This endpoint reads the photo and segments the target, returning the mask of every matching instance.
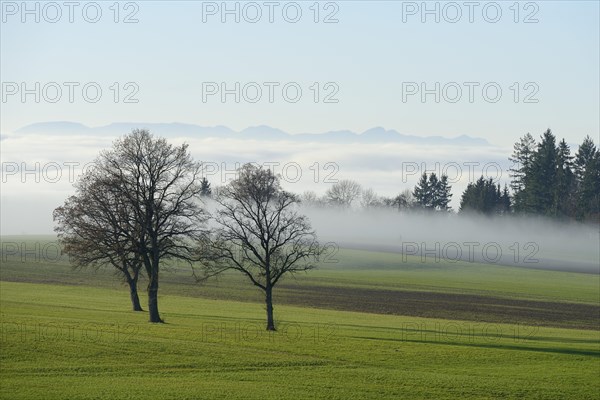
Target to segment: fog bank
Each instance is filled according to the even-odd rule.
[[[489,217],[472,215],[415,213],[381,209],[363,210],[331,208],[318,208],[303,206],[302,211],[308,216],[321,242],[335,242],[341,247],[394,252],[417,256],[413,258],[398,257],[399,262],[418,261],[433,263],[448,260],[460,260],[490,264],[596,273],[600,273],[600,231],[598,226],[586,225],[574,222],[559,222],[541,218],[519,216]]]

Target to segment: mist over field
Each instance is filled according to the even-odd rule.
[[[235,177],[235,170],[245,163],[251,162],[263,165],[282,177],[280,182],[286,190],[299,194],[309,190],[321,195],[336,182],[343,179],[351,179],[383,196],[395,196],[407,189],[412,190],[423,172],[447,173],[453,188],[452,207],[458,209],[461,194],[469,182],[473,182],[482,175],[493,179],[502,185],[508,181],[508,169],[511,165],[507,159],[510,149],[490,145],[485,142],[477,146],[463,145],[460,138],[456,144],[407,143],[391,142],[359,143],[356,138],[334,142],[323,142],[312,140],[292,141],[289,136],[279,140],[266,141],[258,139],[221,138],[217,129],[210,138],[178,134],[167,140],[175,144],[188,143],[191,154],[205,165],[204,174],[214,188],[223,185]],[[109,148],[115,139],[131,131],[125,130],[91,134],[81,133],[70,134],[51,131],[45,134],[37,131],[4,134],[0,151],[2,159],[2,234],[42,234],[53,233],[52,210],[63,202],[65,198],[74,193],[73,184],[86,166],[94,160],[102,149]],[[443,143],[449,139],[433,138]],[[156,134],[170,132],[164,128]]]
[[[600,256],[600,237],[597,227],[573,222],[560,222],[531,217],[496,218],[465,215],[424,214],[382,209],[344,209],[302,206],[322,242],[334,242],[341,246],[399,253],[398,262],[407,262],[401,254],[420,256],[423,262],[439,262],[450,259],[502,265],[598,272]],[[321,143],[314,141],[293,142],[289,140],[270,141],[267,147],[262,140],[209,137],[201,138],[185,136],[175,138],[173,142],[188,143],[193,156],[205,164],[205,175],[214,187],[224,185],[235,176],[234,170],[244,163],[251,162],[266,165],[282,177],[282,186],[287,190],[300,194],[309,189],[320,196],[334,183],[342,179],[354,179],[365,188],[373,188],[378,195],[394,196],[406,189],[412,190],[421,172],[447,172],[451,181],[453,197],[451,205],[457,210],[461,194],[468,183],[483,175],[502,184],[508,181],[508,149],[487,145],[478,147],[450,145],[433,147],[429,144],[340,142],[336,143]],[[8,134],[2,142],[2,234],[53,234],[52,210],[74,191],[72,184],[103,147],[107,148],[117,136],[109,135],[76,136],[66,135]]]
[[[439,262],[450,259],[502,265],[598,272],[600,256],[600,237],[597,227],[573,222],[560,222],[530,217],[495,218],[466,215],[423,214],[381,209],[338,209],[333,207],[319,208],[303,206],[321,241],[334,242],[341,246],[397,252],[399,262],[407,261],[401,254],[420,256],[423,262]],[[491,145],[474,146],[397,143],[357,143],[353,141],[330,143],[311,141],[293,142],[288,139],[271,141],[267,147],[262,140],[210,137],[176,136],[173,142],[188,143],[193,156],[205,164],[205,175],[214,187],[224,185],[235,176],[235,169],[247,161],[263,164],[281,176],[284,189],[300,194],[309,189],[320,196],[334,183],[342,179],[352,179],[380,195],[394,196],[406,189],[412,190],[421,172],[447,172],[452,184],[452,207],[457,210],[461,194],[467,184],[482,175],[502,184],[508,181],[509,150]],[[107,148],[118,135],[81,135],[20,133],[5,135],[2,142],[2,234],[53,234],[52,210],[74,191],[72,185],[86,165],[93,160],[102,148]]]
[[[414,259],[403,257],[401,253],[419,256],[424,266],[454,260],[459,260],[492,264],[596,273],[600,272],[600,232],[597,226],[571,222],[560,222],[534,217],[489,217],[473,215],[408,212],[382,209],[360,210],[329,208],[302,207],[302,211],[310,218],[314,228],[323,242],[334,242],[343,247],[400,253],[397,259],[399,264],[414,263]]]
[[[327,246],[326,259],[335,263],[338,248],[346,248],[379,252],[398,253],[394,259],[398,268],[422,264],[423,269],[438,265],[442,267],[455,262],[462,261],[492,265],[591,273],[600,274],[600,231],[597,225],[571,221],[564,222],[531,216],[486,216],[474,214],[436,213],[410,210],[402,211],[386,208],[373,208],[367,209],[356,207],[347,208],[330,205],[318,206],[301,204],[298,211],[308,217],[321,243]],[[218,207],[214,201],[209,200],[205,203],[208,211],[213,213]],[[367,270],[375,265],[367,264],[360,266]],[[209,227],[215,227],[213,220],[208,220]]]

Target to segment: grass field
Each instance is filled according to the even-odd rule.
[[[338,262],[285,281],[276,293],[275,314],[279,332],[264,331],[264,309],[260,294],[238,276],[229,274],[201,286],[193,283],[188,267],[178,266],[163,274],[159,302],[166,324],[148,324],[146,314],[130,312],[128,292],[110,271],[72,271],[63,259],[55,262],[33,257],[23,261],[20,255],[3,255],[0,271],[0,397],[8,399],[99,399],[187,399],[208,398],[247,399],[375,399],[448,398],[499,399],[596,399],[600,390],[600,283],[598,275],[460,263],[421,263],[417,258],[401,262],[397,254],[342,250]],[[41,242],[50,238],[3,238],[3,242]],[[144,305],[143,281],[140,286]]]

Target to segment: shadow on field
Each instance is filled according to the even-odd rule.
[[[411,337],[414,338],[419,335],[422,337],[438,337],[442,336],[451,337],[466,337],[489,341],[502,339],[513,340],[517,342],[531,341],[536,342],[553,342],[557,343],[590,344],[600,346],[600,336],[596,339],[579,339],[570,337],[554,336],[556,337],[542,336],[538,336],[538,326],[511,326],[493,325],[486,323],[481,324],[464,321],[454,321],[448,320],[441,323],[434,324],[432,328],[426,328],[432,326],[431,322],[413,322],[409,321],[404,323],[402,328],[352,324],[338,324],[338,327],[375,330],[399,336],[403,338]],[[490,332],[490,327],[494,328],[498,333]]]
[[[562,348],[538,347],[522,346],[507,344],[496,344],[474,343],[455,342],[449,341],[425,340],[404,339],[390,338],[362,337],[358,336],[352,336],[352,338],[359,339],[380,341],[403,342],[429,344],[433,344],[453,346],[469,347],[493,349],[508,350],[530,351],[537,352],[562,354],[600,357],[600,351],[590,350],[582,350]]]

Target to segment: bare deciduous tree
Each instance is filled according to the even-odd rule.
[[[219,206],[215,219],[217,227],[212,236],[202,241],[201,256],[206,276],[211,276],[228,269],[239,270],[256,286],[264,292],[267,316],[267,330],[275,330],[272,293],[275,286],[284,275],[310,270],[315,267],[323,248],[319,245],[306,217],[298,213],[296,206],[299,201],[297,196],[281,189],[279,179],[270,170],[246,164],[239,171],[239,176],[222,189],[216,200]]]
[[[372,188],[368,188],[361,192],[361,200],[360,202],[362,207],[366,209],[378,207],[382,206],[382,201]]]
[[[395,197],[391,198],[383,198],[382,201],[383,205],[387,207],[395,208],[399,210],[408,210],[414,207],[415,200],[412,191],[409,189],[405,189],[404,191]]]
[[[54,212],[54,220],[57,224],[55,230],[58,234],[58,238],[63,250],[76,268],[99,268],[108,264],[113,266],[129,286],[133,311],[143,311],[139,299],[137,288],[138,279],[142,264],[140,257],[135,252],[135,232],[129,229],[133,224],[130,210],[125,202],[111,190],[111,185],[107,185],[107,181],[98,177],[93,170],[87,172],[76,184],[76,195],[69,197],[62,206],[58,207]]]
[[[340,181],[332,185],[327,191],[325,195],[326,199],[332,204],[341,206],[348,207],[360,196],[362,190],[360,184],[354,181],[350,180],[340,180]]]
[[[318,196],[314,191],[304,191],[300,197],[300,199],[303,205],[313,207],[321,207],[325,205],[325,200],[319,197]]]
[[[147,130],[134,130],[132,133],[116,141],[112,149],[103,152],[94,163],[95,179],[108,189],[128,213],[128,218],[124,219],[121,230],[126,232],[133,241],[132,250],[143,265],[148,278],[148,305],[150,322],[163,322],[159,315],[158,302],[159,276],[161,261],[169,259],[183,260],[192,263],[196,254],[196,246],[205,232],[202,227],[207,218],[200,200],[201,187],[198,183],[202,166],[192,160],[186,144],[175,147],[162,138],[154,138]],[[81,248],[77,250],[85,257],[86,249]],[[84,206],[81,213],[89,215]]]

